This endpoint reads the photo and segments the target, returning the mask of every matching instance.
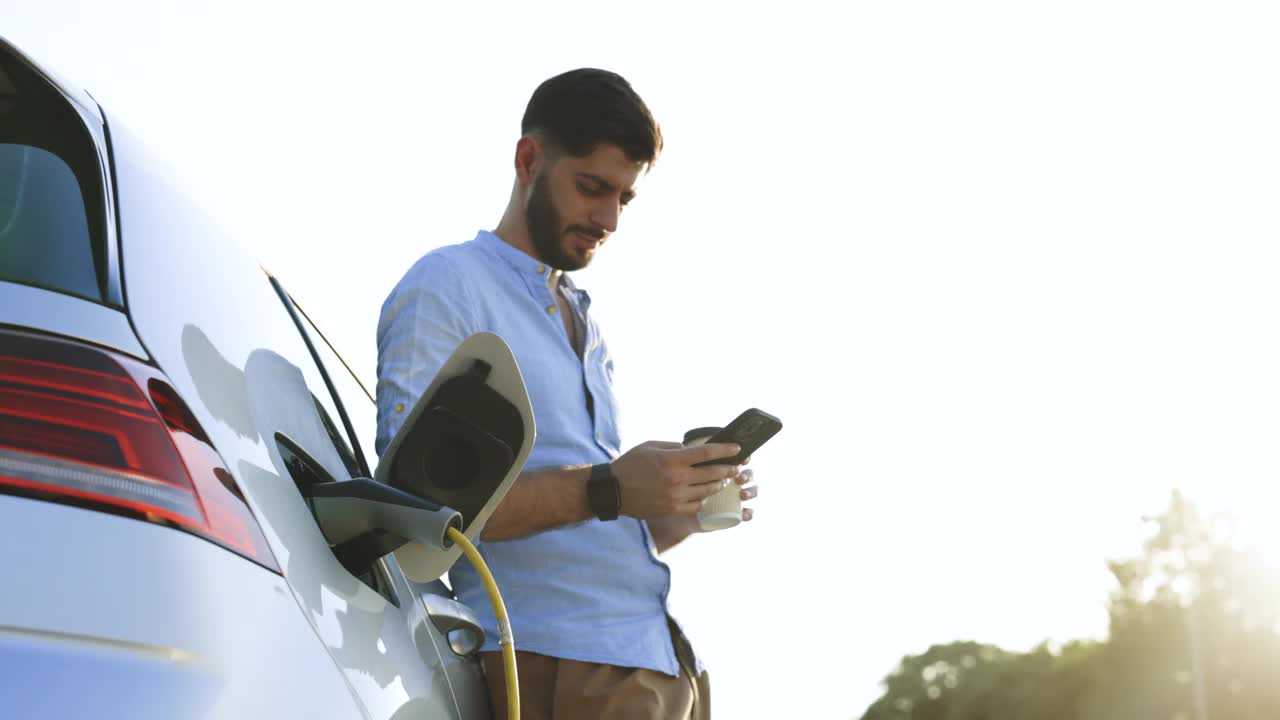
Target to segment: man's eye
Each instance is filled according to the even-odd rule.
[[[591,195],[597,194],[602,190],[597,186],[595,186],[584,183],[579,183],[578,187],[581,192]]]

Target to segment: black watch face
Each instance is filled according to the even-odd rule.
[[[604,520],[612,520],[618,517],[620,506],[619,486],[616,479],[612,474],[608,465],[597,465],[592,468],[588,486],[588,499],[591,511],[598,518]]]

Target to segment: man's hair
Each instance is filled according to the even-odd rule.
[[[621,148],[629,160],[652,166],[661,152],[663,141],[660,129],[647,106],[626,80],[615,73],[600,69],[584,68],[557,75],[543,82],[534,92],[526,108],[522,121],[522,134],[538,134],[555,149],[576,157],[584,157],[603,144],[612,144]]]

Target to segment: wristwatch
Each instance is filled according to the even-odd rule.
[[[591,466],[587,489],[588,505],[592,513],[600,520],[609,521],[617,519],[621,505],[620,487],[617,479],[612,472],[611,465],[606,462]]]

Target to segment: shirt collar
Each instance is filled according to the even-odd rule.
[[[522,274],[531,274],[540,275],[544,284],[549,268],[540,261],[506,242],[491,232],[482,230],[477,233],[475,241],[483,247],[493,252],[503,260],[514,270]]]
[[[549,266],[503,240],[491,232],[482,230],[477,233],[475,242],[499,257],[514,271],[520,276],[534,296],[540,298],[551,289],[547,287],[547,273],[552,270]],[[560,273],[560,285],[569,292],[576,295],[589,306],[590,300],[585,291],[578,289],[566,273]]]

